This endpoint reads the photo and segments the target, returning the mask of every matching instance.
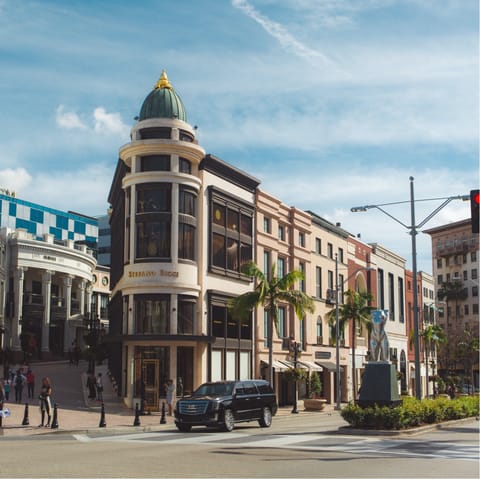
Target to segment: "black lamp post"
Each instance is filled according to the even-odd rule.
[[[294,384],[293,395],[293,408],[291,412],[292,413],[296,414],[298,413],[297,404],[297,379],[296,379],[298,360],[298,355],[301,350],[300,347],[300,343],[293,341],[292,340],[291,345],[291,352],[293,353],[294,367],[295,375],[293,383]]]
[[[84,317],[84,322],[87,330],[86,341],[88,348],[88,373],[95,374],[95,361],[97,353],[98,339],[99,332],[100,328],[100,321],[98,315],[92,311]]]

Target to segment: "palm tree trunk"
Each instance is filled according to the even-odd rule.
[[[273,371],[273,316],[271,312],[269,312],[268,317],[268,326],[267,339],[269,354],[269,381],[272,388],[274,388]]]
[[[356,401],[357,395],[356,373],[355,348],[356,324],[355,317],[353,317],[352,326],[353,324],[352,345],[352,366],[353,374],[352,378],[353,394],[353,400]]]

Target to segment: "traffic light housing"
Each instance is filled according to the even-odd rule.
[[[471,220],[472,232],[473,233],[479,234],[479,226],[480,204],[480,189],[472,190],[470,192],[471,216]]]

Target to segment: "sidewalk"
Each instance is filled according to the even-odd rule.
[[[105,431],[111,434],[136,431],[140,432],[175,428],[173,417],[165,415],[166,424],[160,424],[162,417],[161,413],[155,413],[139,416],[140,426],[134,426],[135,412],[125,406],[117,395],[107,372],[107,365],[96,366],[96,374],[102,372],[104,387],[103,395],[105,412],[105,427],[99,427],[102,418],[101,411],[101,402],[88,399],[88,390],[86,386],[86,378],[87,362],[80,362],[79,366],[70,365],[67,361],[47,363],[34,363],[30,365],[36,377],[36,393],[33,399],[25,398],[26,390],[21,404],[14,404],[11,393],[9,402],[4,403],[12,415],[3,419],[3,425],[0,429],[0,436],[22,436],[68,432],[86,433],[95,431],[96,433]],[[54,429],[43,427],[37,427],[40,423],[40,411],[37,399],[42,377],[49,376],[52,383],[52,402],[57,404],[57,416],[58,428]],[[308,412],[303,410],[303,404],[299,400],[298,407],[299,414],[314,415],[315,419],[322,423],[322,417],[336,429],[346,424],[337,412],[333,410],[333,406],[327,406],[323,412]],[[276,418],[299,417],[291,412],[292,406],[278,409]],[[29,425],[21,425],[25,417],[26,402],[28,406],[28,417]]]

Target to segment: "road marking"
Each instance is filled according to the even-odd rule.
[[[207,433],[202,434],[173,432],[146,432],[108,436],[91,436],[79,434],[72,435],[75,439],[81,442],[105,442],[156,443],[172,445],[197,445],[224,446],[236,448],[270,448],[302,450],[312,452],[329,452],[355,454],[379,454],[397,456],[452,459],[478,461],[478,447],[474,445],[460,444],[453,443],[448,445],[442,444],[442,449],[424,450],[415,450],[419,441],[404,441],[374,438],[366,438],[344,442],[326,443],[333,440],[331,435],[305,435],[297,434],[293,435],[285,434],[278,435],[272,434],[258,435],[241,432]]]

